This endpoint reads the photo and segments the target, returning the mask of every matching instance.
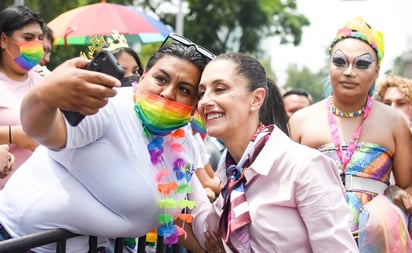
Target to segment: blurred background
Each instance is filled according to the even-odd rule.
[[[383,32],[385,43],[385,54],[382,64],[380,76],[390,73],[399,74],[412,79],[412,30],[409,26],[412,22],[412,17],[409,13],[412,9],[412,1],[408,0],[331,0],[212,0],[205,1],[191,0],[108,0],[104,2],[128,6],[140,11],[166,26],[170,29],[211,50],[216,54],[229,51],[247,52],[258,58],[265,67],[269,77],[275,80],[277,84],[285,89],[289,87],[303,88],[312,94],[315,102],[323,97],[322,89],[327,75],[327,49],[337,30],[355,16],[362,16],[373,28]],[[1,9],[13,4],[25,5],[40,13],[47,23],[64,13],[76,8],[102,2],[101,0],[74,0],[70,1],[56,0],[0,0]],[[52,69],[66,59],[77,56],[82,52],[88,51],[88,45],[64,45],[61,39],[53,48],[52,55],[48,68]],[[129,41],[129,45],[135,49],[145,64],[149,56],[160,46],[162,38],[152,41],[137,40]],[[102,15],[101,22],[92,25],[100,28],[109,17]],[[88,18],[83,18],[84,27],[93,21]]]

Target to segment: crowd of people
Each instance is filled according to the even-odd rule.
[[[379,80],[379,72],[384,54],[383,35],[360,17],[355,17],[338,30],[329,47],[329,68],[324,100],[314,102],[310,93],[297,87],[283,91],[267,76],[264,68],[255,57],[242,52],[229,52],[218,55],[180,35],[171,33],[145,65],[123,36],[115,32],[100,50],[107,50],[115,57],[124,72],[123,78],[118,79],[108,74],[85,70],[90,59],[77,57],[67,60],[51,71],[46,68],[54,42],[53,33],[38,13],[24,6],[9,6],[0,13],[0,241],[24,236],[49,229],[60,228],[82,235],[68,240],[66,246],[66,252],[89,252],[89,235],[97,236],[99,252],[112,252],[114,237],[125,237],[125,253],[136,248],[136,238],[155,231],[168,246],[179,244],[193,252],[396,252],[412,252],[411,226],[412,204],[411,132],[412,126],[412,80],[398,75],[388,75]],[[70,111],[84,116],[78,125],[71,125],[62,111]],[[56,252],[56,244],[48,244],[34,249],[29,252]]]

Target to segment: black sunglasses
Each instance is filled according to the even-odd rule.
[[[197,52],[199,53],[206,58],[210,60],[211,60],[217,56],[205,48],[201,46],[200,46],[188,39],[175,33],[169,33],[169,34],[163,42],[161,46],[161,47],[165,45],[168,40],[170,39],[174,41],[178,42],[186,46],[194,46]]]

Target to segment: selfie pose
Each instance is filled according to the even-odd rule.
[[[90,62],[81,57],[68,60],[59,66],[25,96],[22,103],[22,124],[28,135],[41,144],[10,180],[0,195],[0,213],[1,233],[7,238],[14,238],[54,228],[62,228],[81,235],[67,241],[66,252],[87,252],[89,248],[89,235],[97,236],[101,253],[105,250],[111,237],[139,237],[156,228],[160,236],[165,237],[165,243],[171,245],[177,242],[178,236],[183,235],[183,229],[174,225],[173,221],[195,206],[195,202],[186,199],[197,162],[195,144],[188,124],[197,101],[198,85],[203,68],[213,55],[183,37],[174,35],[167,38],[174,43],[164,45],[150,58],[134,95],[116,90],[121,85],[119,80],[107,74],[82,69]],[[71,126],[59,109],[78,112],[86,116],[75,126]],[[35,252],[56,252],[56,244],[50,244],[35,249]]]

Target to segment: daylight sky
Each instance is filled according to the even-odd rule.
[[[311,26],[304,28],[301,46],[295,47],[291,45],[285,46],[279,46],[279,38],[268,39],[264,44],[264,48],[272,57],[271,66],[278,79],[278,85],[283,86],[287,78],[286,71],[289,64],[295,63],[301,66],[308,66],[312,72],[316,72],[325,65],[326,57],[325,50],[334,37],[338,29],[343,26],[348,21],[357,16],[361,16],[373,28],[382,32],[384,36],[384,56],[381,69],[381,75],[392,68],[393,60],[404,52],[412,49],[412,0],[406,0],[309,0],[297,0],[298,8],[298,12],[304,15],[310,20]]]

